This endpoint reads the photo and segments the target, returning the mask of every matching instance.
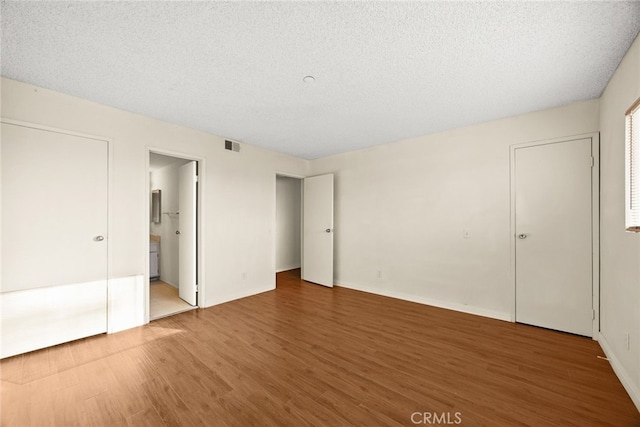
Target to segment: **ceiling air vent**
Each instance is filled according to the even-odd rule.
[[[238,142],[234,142],[229,140],[225,140],[225,149],[228,150],[238,152],[240,151],[240,145]]]

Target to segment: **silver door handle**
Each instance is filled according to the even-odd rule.
[[[176,235],[180,235],[181,233],[178,229],[175,233]]]
[[[518,237],[520,239],[526,239],[528,235],[523,233],[524,234],[519,234]]]
[[[332,229],[328,228],[324,231],[327,233],[331,233]]]
[[[100,235],[93,237],[93,239],[94,241],[99,242],[104,240],[104,236]]]

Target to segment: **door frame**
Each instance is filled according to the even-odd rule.
[[[150,320],[149,306],[150,302],[149,287],[150,287],[149,262],[149,236],[150,204],[151,194],[149,190],[150,186],[150,154],[152,153],[189,160],[197,162],[198,177],[197,194],[196,192],[197,202],[196,210],[197,214],[196,227],[197,251],[197,287],[198,291],[196,308],[204,308],[205,294],[206,290],[204,285],[205,281],[205,243],[203,238],[205,227],[205,204],[206,162],[205,158],[188,153],[147,145],[145,148],[145,161],[144,200],[146,200],[144,211],[144,235],[140,237],[145,249],[144,290],[144,323],[148,324]]]
[[[112,138],[98,135],[75,131],[75,130],[26,121],[11,119],[0,115],[0,123],[67,135],[105,142],[107,146],[107,190],[105,243],[107,247],[106,253],[105,290],[106,297],[104,301],[105,307],[105,320],[104,324],[105,328],[102,333],[111,334],[112,317],[111,306],[109,295],[109,289],[112,279],[111,275],[114,260],[113,253],[113,246],[110,242],[114,221],[114,213],[112,202],[114,199],[114,188],[113,184],[114,168],[114,150]],[[31,351],[58,345],[56,344],[51,344],[46,347],[33,348],[26,351]],[[0,244],[0,269],[2,265],[2,249]],[[39,289],[45,289],[52,290],[59,287],[53,286]],[[16,294],[23,291],[15,291],[7,293]],[[37,291],[38,288],[31,289],[25,291]],[[3,355],[0,357],[8,357],[11,355]],[[0,227],[0,242],[2,231]],[[15,355],[24,353],[25,352],[13,354]],[[0,196],[0,204],[2,203]],[[30,298],[34,298],[33,294]]]
[[[591,148],[593,160],[593,164],[591,176],[592,191],[592,306],[594,313],[592,324],[592,339],[596,341],[600,330],[600,224],[599,216],[600,212],[600,144],[599,132],[595,132],[545,140],[510,145],[510,276],[512,305],[511,310],[511,321],[516,323],[516,227],[515,208],[516,204],[515,197],[515,155],[517,149],[567,142],[582,139],[591,139]]]
[[[312,178],[318,176],[318,174],[305,175],[286,172],[276,170],[273,176],[273,195],[274,199],[273,210],[273,220],[274,240],[272,264],[275,278],[277,271],[277,262],[276,258],[277,254],[277,240],[275,237],[277,222],[276,216],[277,214],[277,177],[279,176],[301,180],[301,190],[300,217],[301,221],[300,226],[300,246],[301,268],[301,278],[304,277],[304,199],[305,195],[304,186],[304,180],[307,178]],[[334,239],[333,260],[333,278],[331,287],[336,286],[335,281],[335,241]],[[331,172],[320,174],[321,175],[330,174],[334,175],[334,218],[332,232],[335,228],[335,174]],[[335,239],[335,234],[331,237]],[[327,286],[325,285],[317,284],[320,286]]]
[[[273,212],[274,246],[273,253],[273,263],[274,278],[277,273],[277,244],[278,244],[276,236],[277,218],[277,177],[279,176],[296,179],[302,181],[309,176],[280,171],[276,171],[273,176],[273,195],[274,199]],[[300,221],[301,219],[300,228],[300,241],[301,271],[303,267],[302,263],[303,253],[303,233],[302,233],[304,226],[303,205],[304,201],[304,186],[302,182],[301,183]]]

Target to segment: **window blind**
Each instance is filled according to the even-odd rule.
[[[640,232],[640,98],[627,110],[625,117],[626,123],[625,135],[626,141],[625,189],[626,197],[626,206],[625,225],[627,231],[636,232]]]

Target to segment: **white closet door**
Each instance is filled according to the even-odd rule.
[[[592,336],[593,295],[592,272],[592,165],[591,138],[575,140],[516,149],[515,158],[516,236],[516,321],[586,336]]]
[[[334,197],[333,174],[328,174],[303,179],[303,236],[302,279],[314,283],[333,288],[333,205]]]
[[[179,168],[179,284],[179,297],[194,307],[197,303],[197,240],[196,236],[197,230],[196,226],[197,218],[197,177],[196,162],[192,161]]]
[[[2,123],[1,132],[2,219],[1,223],[2,251],[2,280],[1,285],[3,357],[106,331],[108,151],[108,142],[11,123]]]

